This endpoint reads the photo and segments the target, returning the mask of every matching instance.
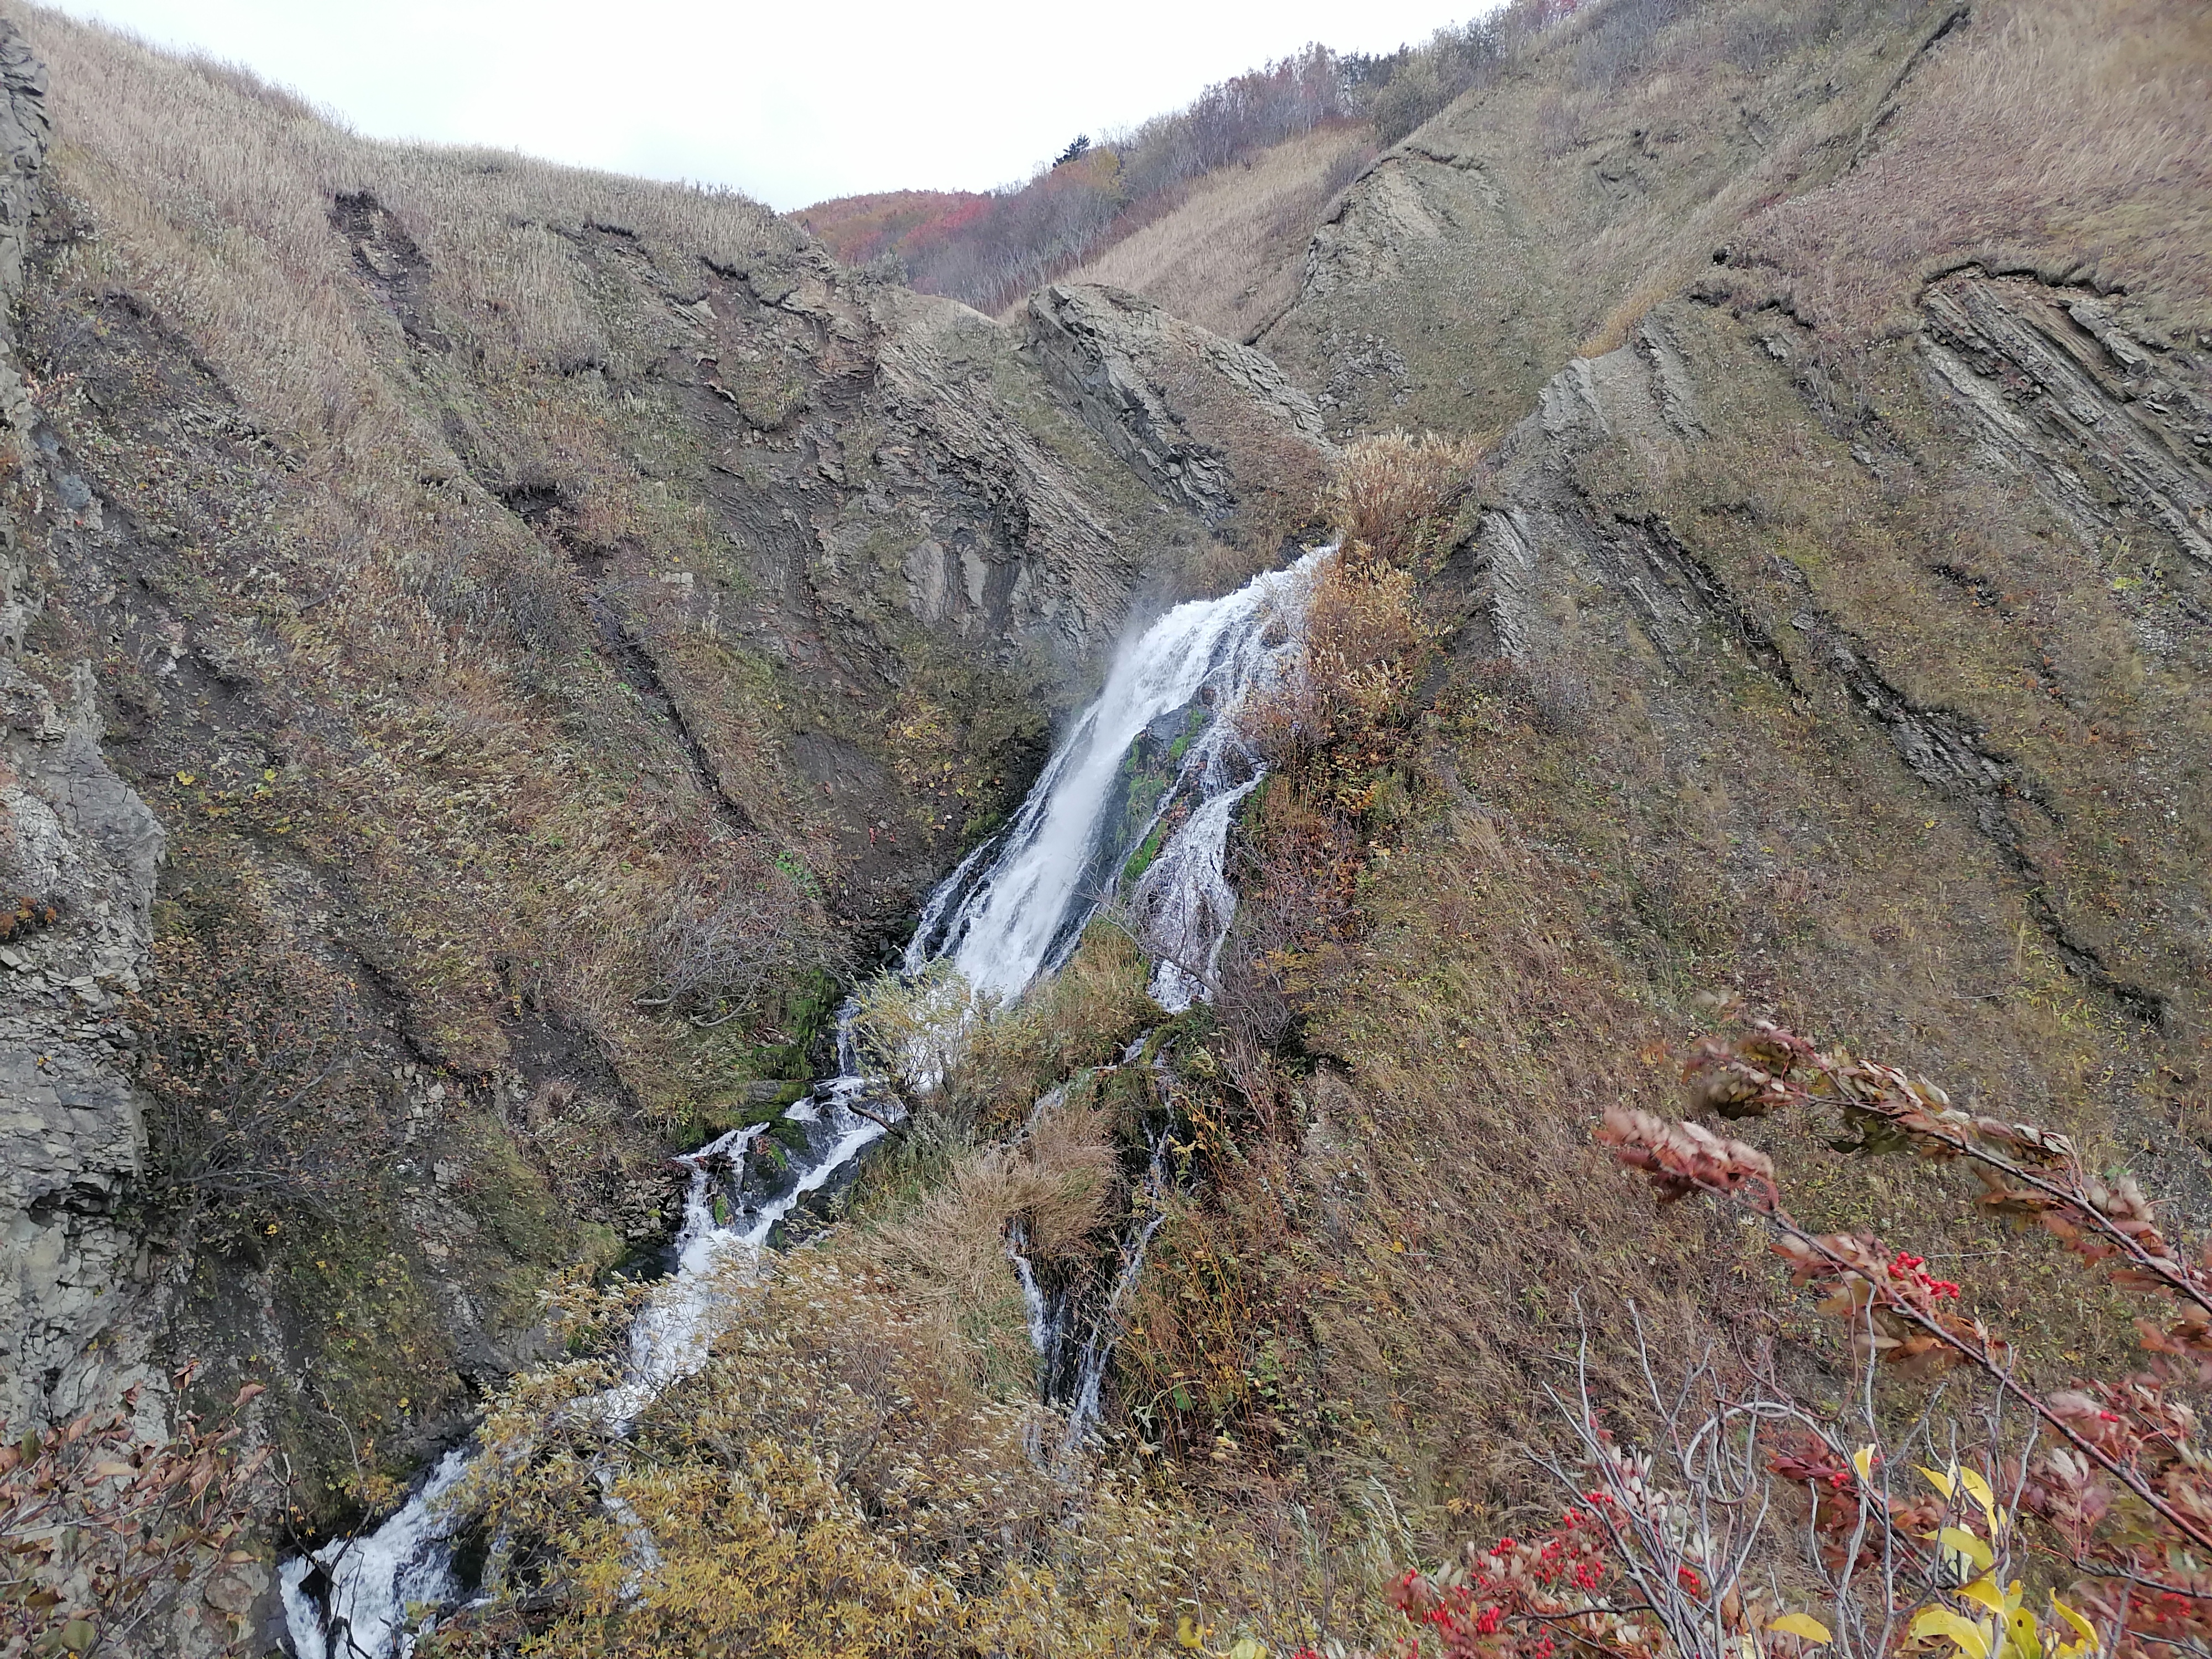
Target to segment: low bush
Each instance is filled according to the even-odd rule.
[[[459,1496],[470,1526],[492,1539],[483,1598],[447,1620],[418,1651],[428,1656],[535,1651],[630,1655],[723,1651],[775,1656],[1048,1654],[1148,1651],[1170,1642],[1177,1613],[1193,1607],[1192,1564],[1207,1554],[1188,1510],[1148,1494],[1112,1467],[1042,1462],[1031,1454],[1052,1413],[981,1392],[930,1300],[903,1296],[888,1275],[846,1253],[821,1249],[787,1258],[770,1273],[734,1269],[724,1279],[712,1358],[646,1409],[631,1441],[609,1441],[590,1413],[562,1408],[620,1369],[611,1354],[578,1358],[523,1379],[495,1403],[484,1432],[488,1449]]]
[[[135,1428],[141,1390],[130,1389],[118,1407],[0,1445],[0,1650],[11,1656],[167,1651],[185,1620],[199,1623],[202,1598],[218,1573],[255,1559],[240,1547],[255,1514],[255,1488],[269,1454],[245,1449],[234,1414],[263,1389],[251,1383],[211,1422],[187,1413],[175,1435],[161,1440],[142,1439]],[[180,1397],[194,1381],[189,1367],[172,1378]],[[217,1636],[208,1650],[240,1651]],[[227,1634],[243,1644],[241,1619]]]
[[[1323,503],[1338,534],[1348,543],[1363,545],[1381,562],[1425,574],[1441,554],[1460,510],[1485,477],[1485,454],[1497,434],[1453,436],[1395,431],[1364,437],[1345,448]]]
[[[1298,649],[1273,685],[1255,689],[1233,716],[1272,769],[1309,786],[1325,770],[1336,775],[1350,811],[1364,810],[1350,778],[1375,766],[1391,745],[1385,733],[1403,710],[1432,632],[1419,613],[1412,573],[1382,560],[1363,544],[1352,543],[1320,568],[1299,629]]]
[[[258,1247],[295,1217],[327,1226],[353,1209],[362,1192],[381,1181],[394,1131],[383,1088],[360,1063],[365,1017],[353,981],[326,962],[267,930],[246,898],[201,881],[180,886],[179,899],[158,906],[154,972],[131,1016],[144,1037],[137,1077],[149,1096],[147,1194],[179,1235],[222,1250]]]
[[[792,854],[750,843],[720,867],[678,888],[647,945],[655,989],[638,1006],[671,1010],[704,1027],[759,1013],[770,994],[787,983],[840,965],[841,955],[833,927],[823,913],[817,880]]]
[[[1647,1363],[1643,1444],[1615,1440],[1587,1383],[1555,1399],[1579,1456],[1547,1465],[1568,1499],[1564,1516],[1538,1539],[1502,1539],[1435,1577],[1404,1577],[1400,1602],[1448,1655],[1547,1659],[1564,1644],[1588,1652],[1717,1658],[1749,1652],[1945,1655],[1954,1659],[2061,1659],[2197,1650],[2212,1634],[2212,1491],[2194,1404],[2212,1373],[2212,1256],[2168,1236],[2133,1179],[2095,1168],[2064,1135],[1960,1109],[1927,1079],[1819,1048],[1791,1031],[1761,1022],[1742,1036],[1700,1042],[1684,1069],[1700,1106],[1728,1119],[1832,1112],[1849,1150],[1964,1164],[1979,1180],[1982,1206],[2052,1236],[2094,1279],[2145,1296],[2140,1369],[2046,1385],[2035,1364],[1973,1314],[1961,1286],[1865,1232],[1816,1234],[1791,1214],[1769,1155],[1702,1126],[1609,1108],[1596,1138],[1668,1203],[1704,1194],[1766,1228],[1775,1252],[1846,1331],[1861,1370],[1850,1398],[1823,1407],[1755,1356],[1706,1359],[1670,1386]],[[1965,1378],[1908,1413],[1879,1386],[1883,1371],[1949,1371]]]

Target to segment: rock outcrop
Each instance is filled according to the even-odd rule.
[[[1466,586],[1460,660],[1504,663],[1561,728],[1632,760],[1612,783],[1620,811],[1671,827],[1638,837],[1644,880],[1672,894],[1705,887],[1715,915],[1744,914],[1810,880],[1820,898],[1771,933],[1747,921],[1734,974],[1813,1003],[1828,1021],[1873,1030],[1904,1017],[1952,1066],[2102,1132],[2176,1109],[2203,1065],[2212,915],[2206,884],[2212,595],[2203,559],[2204,355],[2147,335],[2123,310],[2027,280],[1950,276],[1928,294],[1923,331],[1861,364],[1869,413],[1839,413],[1832,382],[1796,331],[1683,301],[1655,311],[1626,346],[1562,370],[1498,450],[1497,471],[1449,568]],[[2102,1021],[2112,1098],[2091,1109],[2051,1098],[2067,1063],[2038,1026],[2023,976],[2033,950]],[[1917,981],[1899,973],[1897,922],[1860,931],[1909,892],[1928,964]],[[1662,850],[1670,839],[1705,842],[1702,875]],[[2195,1182],[2194,1152],[2169,1141],[2170,1178]],[[1729,803],[1724,819],[1680,814],[1692,802]]]
[[[651,1247],[674,1197],[665,1157],[758,1082],[805,1073],[839,975],[864,969],[933,878],[1025,788],[1061,711],[1088,689],[1135,595],[1229,533],[1273,532],[1255,503],[1310,481],[1327,454],[1310,405],[1260,356],[1135,305],[1067,295],[1065,326],[1023,337],[966,308],[836,266],[797,229],[741,198],[353,140],[271,91],[40,12],[17,35],[0,34],[0,262],[18,324],[0,410],[26,459],[8,501],[4,785],[27,930],[0,943],[0,1200],[10,1247],[0,1328],[9,1422],[74,1409],[155,1354],[201,1355],[216,1384],[266,1382],[262,1415],[324,1519],[342,1518],[374,1465],[403,1473],[534,1346],[547,1275]],[[212,1109],[131,1085],[167,1028],[132,1032],[120,1005],[140,991],[157,1022],[235,1018],[345,1083],[349,1139],[215,1237],[149,1204],[143,1121]],[[669,986],[747,955],[715,931],[760,929],[772,968],[678,1006]],[[222,163],[164,135],[222,128],[240,148]],[[49,121],[70,140],[40,166]]]
[[[1105,286],[1054,284],[1033,294],[1027,306],[1027,348],[1091,429],[1158,492],[1213,525],[1225,524],[1246,497],[1262,493],[1288,495],[1310,485],[1332,452],[1315,402],[1263,353],[1182,321],[1136,295]]]
[[[112,769],[100,747],[104,722],[92,665],[26,650],[28,630],[47,602],[53,543],[99,517],[84,483],[36,441],[30,403],[8,349],[0,349],[0,413],[15,444],[5,464],[24,474],[14,499],[51,500],[58,512],[15,513],[0,532],[7,599],[0,631],[0,1419],[15,1429],[40,1425],[111,1401],[121,1388],[143,1378],[148,1249],[124,1212],[143,1158],[142,1107],[128,1073],[135,1035],[120,1017],[122,996],[138,989],[151,946],[150,908],[164,834],[143,801]],[[0,22],[0,307],[11,309],[21,292],[28,227],[47,138],[44,72],[12,27]]]

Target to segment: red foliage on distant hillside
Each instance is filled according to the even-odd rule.
[[[794,216],[808,231],[819,239],[835,258],[848,265],[863,264],[888,251],[902,252],[910,246],[943,240],[985,214],[993,198],[979,192],[902,190],[835,199],[805,208]]]
[[[1470,88],[1504,70],[1526,43],[1575,14],[1583,0],[1514,0],[1464,25],[1439,30],[1426,44],[1379,56],[1335,53],[1320,45],[1207,88],[1188,106],[1093,142],[1084,134],[1025,182],[989,192],[899,191],[823,201],[793,216],[842,264],[860,264],[890,255],[911,286],[995,312],[1176,207],[1192,180],[1322,125],[1372,125],[1380,143],[1394,143]],[[1675,0],[1638,0],[1614,8],[1632,21],[1665,13]]]

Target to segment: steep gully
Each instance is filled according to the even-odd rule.
[[[1074,722],[1005,833],[981,845],[932,893],[902,964],[909,975],[945,961],[981,1000],[1009,1000],[1066,959],[1102,906],[1116,906],[1153,956],[1152,996],[1171,1013],[1205,996],[1235,905],[1224,870],[1225,840],[1237,807],[1264,775],[1231,717],[1241,699],[1276,682],[1290,663],[1314,568],[1334,551],[1324,547],[1224,598],[1178,605],[1122,647],[1099,696]],[[722,1270],[752,1264],[799,1205],[852,1179],[859,1157],[905,1113],[888,1080],[870,1073],[855,1036],[856,1001],[848,1001],[838,1019],[837,1071],[787,1115],[802,1128],[805,1148],[773,1152],[766,1124],[734,1129],[680,1158],[689,1181],[673,1269],[633,1322],[623,1380],[583,1406],[619,1437],[663,1389],[706,1363]],[[381,1527],[285,1562],[280,1584],[295,1659],[406,1659],[416,1642],[410,1609],[450,1607],[468,1593],[457,1577],[447,1498],[473,1455],[466,1445],[451,1448],[410,1501]],[[1121,1312],[1138,1279],[1166,1187],[1166,1135],[1159,1133],[1120,1248],[1118,1270],[1092,1305],[1038,1283],[1018,1228],[1006,1246],[1027,1300],[1042,1396],[1067,1412],[1061,1446],[1039,1456],[1065,1456],[1094,1424]],[[1172,729],[1171,775],[1150,805],[1134,811],[1125,781],[1141,740]],[[642,1569],[655,1559],[652,1539],[633,1526],[633,1556]],[[1164,830],[1153,857],[1138,872],[1130,854]]]

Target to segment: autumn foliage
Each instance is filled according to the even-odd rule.
[[[42,1655],[163,1650],[176,1612],[195,1607],[218,1572],[255,1559],[242,1546],[253,1515],[252,1492],[269,1454],[242,1447],[234,1413],[262,1390],[249,1384],[212,1423],[187,1413],[175,1436],[161,1440],[141,1438],[135,1427],[141,1389],[130,1389],[116,1409],[83,1416],[0,1447],[0,1654]],[[180,1395],[194,1380],[189,1367],[172,1379]]]
[[[1698,1106],[1729,1119],[1825,1111],[1840,1119],[1849,1150],[1900,1152],[1972,1170],[1984,1208],[2051,1235],[2085,1271],[2145,1297],[2140,1369],[2045,1387],[2027,1375],[2011,1345],[1969,1311],[1960,1285],[1864,1233],[1815,1233],[1794,1218],[1769,1155],[1705,1126],[1610,1107],[1595,1137],[1668,1204],[1698,1195],[1738,1207],[1768,1230],[1773,1251],[1847,1333],[1863,1378],[1860,1401],[1841,1413],[1819,1411],[1759,1366],[1734,1389],[1711,1370],[1674,1395],[1653,1382],[1651,1449],[1638,1454],[1618,1447],[1587,1392],[1561,1403],[1583,1457],[1553,1470],[1575,1498],[1556,1528],[1533,1545],[1505,1539],[1434,1579],[1409,1575],[1398,1593],[1407,1616],[1440,1637],[1444,1653],[1547,1659],[1559,1644],[1633,1654],[1926,1653],[1966,1659],[2048,1659],[2199,1650],[2212,1634],[2212,1488],[2193,1403],[2212,1373],[2212,1254],[2171,1237],[2133,1178],[2097,1171],[2065,1135],[1961,1109],[1926,1078],[1818,1048],[1796,1033],[1762,1021],[1739,1036],[1706,1038],[1690,1052],[1683,1073]],[[1959,1373],[1963,1379],[1903,1427],[1877,1404],[1879,1377],[1887,1370]],[[1777,1563],[1796,1581],[1797,1606],[1775,1589]]]

